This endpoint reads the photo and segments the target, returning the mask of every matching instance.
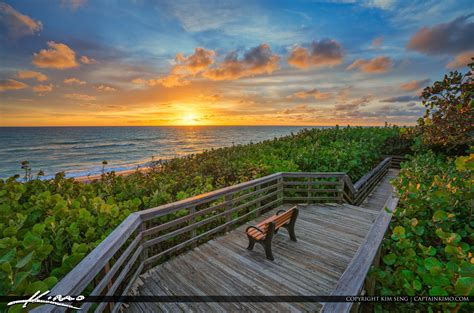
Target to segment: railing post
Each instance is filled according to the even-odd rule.
[[[310,204],[311,192],[312,184],[313,180],[312,177],[308,177],[307,195],[307,204]]]
[[[338,198],[338,203],[343,203],[344,191],[345,183],[343,178],[345,178],[342,175],[340,178],[339,176],[339,181],[340,187],[339,185],[340,190],[339,190],[337,198]]]
[[[142,246],[145,240],[145,239],[142,234],[147,228],[146,225],[146,221],[141,221],[141,223],[139,227],[139,234],[138,232],[137,236],[142,236],[141,241],[140,239],[140,243]],[[142,263],[148,258],[148,249],[150,248],[143,248],[143,249],[140,256]]]
[[[233,194],[228,194],[224,196],[225,208],[226,211],[231,210],[233,205],[232,201],[233,197]],[[232,213],[230,213],[226,215],[226,223],[231,221],[232,217]],[[229,230],[229,226],[226,226],[225,228],[225,232],[228,232]]]
[[[277,182],[278,188],[277,186],[278,194],[277,192],[278,205],[279,205],[283,204],[284,200],[284,194],[283,181],[283,177],[281,174],[277,180]]]

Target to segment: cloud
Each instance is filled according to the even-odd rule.
[[[366,0],[362,2],[363,6],[377,8],[386,10],[392,8],[395,2],[395,0]]]
[[[185,79],[189,76],[180,74],[174,74],[172,73],[168,75],[167,76],[155,79],[151,79],[147,81],[147,85],[152,86],[161,85],[168,88],[182,86],[188,85],[190,81]]]
[[[369,94],[358,98],[356,98],[349,102],[336,104],[334,108],[335,108],[336,111],[351,111],[358,110],[361,106],[365,106],[366,105],[374,99],[374,96],[371,94]]]
[[[38,53],[33,53],[33,64],[41,68],[49,68],[62,69],[73,68],[79,66],[76,60],[76,55],[74,51],[66,45],[61,43],[57,43],[53,41],[49,41],[47,44],[50,49],[43,49]]]
[[[458,54],[456,57],[447,64],[447,68],[452,69],[460,68],[464,67],[473,62],[474,54],[474,50],[470,50],[463,53]]]
[[[86,5],[87,4],[87,0],[61,0],[61,4],[64,6],[66,6],[72,9],[72,10],[76,10],[81,7]]]
[[[64,83],[70,85],[83,85],[87,83],[85,82],[73,77],[71,77],[63,80]]]
[[[133,79],[131,82],[131,83],[139,85],[142,85],[147,84],[147,80],[140,78],[135,78],[137,79]]]
[[[96,89],[100,91],[108,92],[112,92],[117,91],[117,89],[113,87],[105,85],[101,85],[96,88]]]
[[[391,97],[380,100],[380,102],[389,102],[387,103],[396,102],[407,102],[416,101],[420,101],[420,97],[418,96],[406,95],[402,95],[404,96],[399,96]]]
[[[7,90],[14,90],[23,89],[29,86],[22,82],[21,82],[11,79],[7,79],[5,80],[0,80],[0,92]]]
[[[200,47],[195,48],[195,52],[187,57],[180,53],[176,55],[175,60],[177,63],[172,70],[173,73],[178,73],[189,74],[187,73],[195,74],[205,69],[214,63],[215,52],[211,50],[207,50]]]
[[[305,99],[309,97],[312,97],[317,100],[326,100],[332,97],[334,95],[331,93],[326,92],[321,92],[315,88],[309,90],[296,92],[288,97],[288,98],[292,98]]]
[[[407,49],[417,51],[428,55],[445,54],[452,54],[462,52],[474,48],[474,22],[467,21],[474,15],[472,14],[469,15],[461,16],[451,21],[451,22],[439,24],[432,27],[423,27],[411,38],[407,45]]]
[[[94,64],[98,63],[95,59],[87,57],[88,56],[81,56],[80,58],[80,62],[84,64]]]
[[[299,46],[295,47],[290,53],[287,60],[288,64],[301,69],[305,69],[313,67],[321,67],[334,66],[341,63],[343,55],[341,45],[336,41],[329,39],[324,39],[320,41],[312,41],[310,49]]]
[[[200,100],[210,102],[214,102],[219,100],[220,98],[221,100],[221,95],[217,94],[209,95],[203,94],[199,94],[197,98]]]
[[[32,35],[41,31],[43,26],[41,22],[33,19],[26,15],[22,14],[14,9],[9,5],[5,3],[0,3],[0,24],[3,24],[8,31],[9,35],[13,37],[20,37],[28,35]]]
[[[425,87],[430,81],[430,79],[425,79],[423,80],[418,80],[420,81],[415,80],[405,83],[401,84],[400,87],[402,89],[406,91],[414,91]]]
[[[361,59],[356,60],[351,64],[347,68],[347,70],[357,69],[362,72],[367,73],[381,73],[389,71],[392,67],[392,62],[390,58],[385,56],[382,56],[367,60]]]
[[[318,111],[317,109],[310,107],[306,105],[298,105],[294,107],[290,109],[291,108],[288,108],[278,113],[287,115],[294,114],[310,114]]]
[[[20,71],[17,73],[17,77],[21,79],[29,79],[33,78],[40,82],[48,80],[48,77],[45,75],[39,72],[33,71],[29,71],[25,70],[27,71]]]
[[[212,50],[208,50],[197,46],[194,53],[186,57],[180,53],[175,56],[175,65],[171,68],[170,73],[166,76],[146,81],[148,85],[153,86],[160,84],[167,88],[188,85],[189,81],[188,78],[194,76],[207,68],[214,63],[215,52]],[[145,81],[140,78],[132,80],[132,83],[139,84],[143,84]]]
[[[72,93],[68,94],[65,94],[64,97],[70,99],[74,100],[87,101],[95,101],[97,97],[88,95],[85,94]]]
[[[33,91],[35,92],[42,93],[47,92],[51,92],[53,89],[53,84],[48,84],[50,85],[38,85],[33,87]]]
[[[374,38],[372,41],[372,46],[375,47],[379,47],[381,46],[383,41],[383,37],[381,35],[380,37]]]
[[[239,60],[236,52],[228,54],[224,61],[223,61],[214,68],[210,68],[203,72],[202,76],[212,80],[231,80],[263,74],[270,74],[279,68],[279,62],[280,58],[277,54],[272,54],[271,48],[268,44],[264,43],[249,50],[244,54],[243,59]]]

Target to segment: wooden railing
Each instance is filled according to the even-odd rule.
[[[398,203],[398,198],[390,196],[385,203],[384,208],[379,214],[371,227],[362,244],[358,249],[355,255],[339,280],[337,285],[330,296],[355,296],[360,295],[364,287],[364,283],[366,284],[365,289],[367,296],[373,296],[373,282],[365,279],[372,264],[378,265],[380,258],[380,249],[382,241],[387,230],[393,213]],[[357,310],[352,310],[355,303],[350,302],[324,303],[321,313],[340,313],[357,312]]]
[[[58,283],[51,291],[51,295],[76,295],[85,294],[93,296],[126,295],[139,275],[150,268],[164,262],[172,256],[205,242],[214,236],[224,233],[241,224],[254,219],[259,215],[284,203],[348,202],[356,205],[365,198],[385,174],[390,164],[390,158],[387,158],[354,185],[345,173],[278,173],[172,203],[130,214],[116,229]],[[84,311],[92,310],[96,312],[109,311],[115,312],[120,308],[119,303],[104,303],[94,304],[87,302],[80,307]],[[61,312],[62,308],[49,305],[45,305],[32,310],[36,312]]]

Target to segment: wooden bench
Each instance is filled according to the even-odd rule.
[[[298,214],[298,210],[296,206],[286,210],[279,210],[276,214],[254,226],[247,227],[246,231],[249,241],[248,249],[252,251],[256,242],[260,243],[264,247],[267,259],[274,261],[271,246],[271,242],[274,234],[276,234],[281,227],[285,228],[288,232],[291,240],[296,242],[297,241],[295,233],[295,224]]]

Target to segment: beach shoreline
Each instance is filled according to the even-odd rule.
[[[137,172],[146,172],[150,170],[152,168],[148,167],[140,167],[140,168],[124,170],[116,171],[106,171],[105,174],[112,172],[113,172],[118,176],[128,176]],[[102,176],[102,174],[94,174],[92,175],[82,176],[72,177],[75,181],[83,183],[88,183],[92,182],[96,180],[100,180]]]

